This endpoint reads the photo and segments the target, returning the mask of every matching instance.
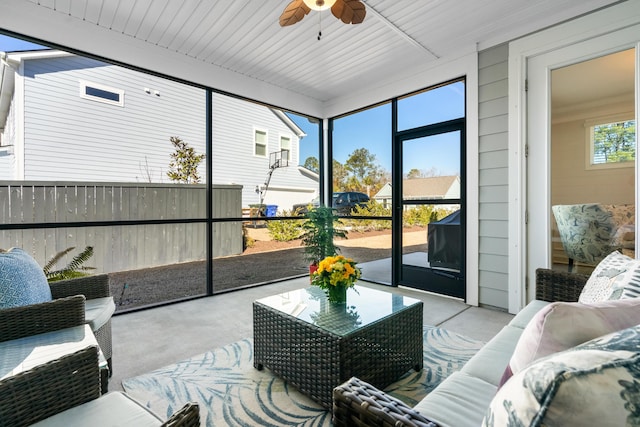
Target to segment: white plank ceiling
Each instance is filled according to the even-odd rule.
[[[355,89],[374,88],[381,81],[387,81],[398,73],[499,44],[616,2],[606,0],[365,0],[367,15],[362,25],[345,25],[328,12],[312,12],[301,21],[289,27],[279,27],[278,18],[290,0],[3,0],[0,6],[0,28],[35,37],[47,35],[48,40],[117,60],[131,61],[130,57],[117,55],[96,45],[95,50],[84,39],[89,28],[101,34],[101,40],[112,38],[114,43],[146,46],[135,55],[165,56],[169,62],[181,58],[200,73],[223,72],[239,79],[282,89],[322,103],[338,98]],[[31,29],[24,32],[14,19],[2,20],[3,8],[7,13],[13,4],[19,13],[37,15],[40,25],[51,25],[50,32]],[[317,33],[321,26],[323,37],[317,41]],[[60,36],[60,28],[65,28],[66,37]]]

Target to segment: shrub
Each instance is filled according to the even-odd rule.
[[[283,220],[267,221],[267,228],[273,240],[284,242],[299,239],[302,232],[302,226],[303,220],[289,220],[281,219]],[[279,217],[295,216],[296,214],[291,211],[283,210],[276,215]]]
[[[353,219],[351,220],[345,220],[345,224],[354,230],[359,231],[382,230],[391,228],[391,220],[377,220],[373,219],[369,220],[365,219]],[[356,206],[352,209],[351,214],[358,216],[391,216],[391,208],[386,208],[380,203],[374,200],[369,200],[366,205]]]

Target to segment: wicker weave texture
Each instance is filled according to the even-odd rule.
[[[588,279],[588,276],[560,271],[540,268],[536,270],[536,299],[551,302],[559,301],[572,302],[578,301],[580,294]]]
[[[367,426],[398,427],[437,427],[437,425],[399,400],[382,392],[369,384],[354,377],[342,385],[334,389],[333,424],[338,427]]]
[[[44,333],[66,328],[83,325],[85,321],[84,303],[85,299],[81,294],[76,296],[58,299],[48,302],[37,304],[0,310],[0,341],[6,341]]]
[[[77,352],[60,358],[7,378],[0,381],[0,394],[1,398],[0,411],[0,425],[16,427],[26,426],[96,398],[100,397],[100,382],[98,370],[98,350],[96,346],[91,346]]]
[[[53,298],[61,298],[69,296],[81,294],[84,295],[87,300],[110,296],[109,279],[107,274],[100,274],[98,275],[87,276],[64,280],[56,281],[50,283],[50,286]]]
[[[331,410],[333,389],[354,375],[363,378],[380,388],[384,388],[410,369],[421,369],[423,361],[422,348],[422,320],[423,306],[421,302],[371,324],[358,328],[354,332],[343,335],[332,334],[321,328],[254,301],[253,308],[254,330],[254,366],[259,369],[266,367],[276,374],[325,407]]]

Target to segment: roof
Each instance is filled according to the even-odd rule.
[[[440,177],[416,178],[403,180],[403,195],[406,199],[425,198],[443,198],[459,178],[458,176],[438,176]]]

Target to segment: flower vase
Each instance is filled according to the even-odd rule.
[[[347,299],[346,292],[347,294],[347,287],[339,285],[337,286],[329,286],[326,290],[326,294],[330,303],[339,304],[345,304]]]

